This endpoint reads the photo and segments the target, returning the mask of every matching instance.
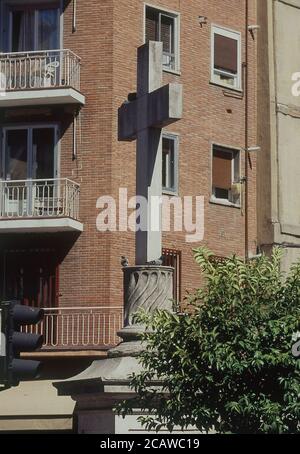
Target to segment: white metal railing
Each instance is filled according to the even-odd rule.
[[[80,58],[74,53],[67,49],[62,50],[52,50],[9,53],[0,53],[0,71],[2,83],[6,86],[0,88],[3,90],[10,91],[36,89],[71,87],[79,91],[80,89]]]
[[[104,348],[116,345],[122,340],[118,337],[117,333],[123,326],[123,307],[96,307],[48,308],[44,309],[45,313],[43,321],[37,325],[23,328],[23,332],[28,332],[38,334],[42,334],[44,337],[43,349],[55,349],[60,350],[75,349],[75,350]]]
[[[66,178],[63,179],[31,180],[33,179],[23,180],[14,180],[0,181],[0,218],[36,218],[67,217],[79,220],[79,206],[80,186],[76,183]]]

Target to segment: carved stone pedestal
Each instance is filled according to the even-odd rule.
[[[169,267],[155,266],[139,266],[135,267],[127,267],[123,269],[124,275],[124,328],[117,334],[124,340],[121,344],[108,352],[108,357],[131,356],[137,356],[141,350],[140,334],[144,332],[144,327],[135,323],[135,314],[140,310],[150,313],[158,309],[172,311],[173,285],[173,275],[174,269]]]

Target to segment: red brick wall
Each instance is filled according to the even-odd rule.
[[[77,135],[78,146],[77,153],[77,159],[72,166],[72,178],[81,184],[80,207],[80,217],[84,225],[84,232],[76,242],[64,261],[61,268],[60,281],[60,289],[62,296],[59,304],[66,305],[110,305],[110,295],[109,288],[110,276],[108,271],[110,266],[110,238],[96,231],[96,201],[100,195],[111,193],[112,130],[111,126],[113,114],[112,108],[113,30],[113,6],[111,1],[107,0],[101,1],[95,0],[90,2],[82,1],[77,2],[77,31],[72,33],[72,1],[64,14],[64,47],[70,49],[80,56],[82,60],[81,73],[81,90],[86,97],[86,106],[81,112],[79,117]],[[72,141],[72,130],[66,132],[64,146],[65,154],[69,154],[67,161],[70,169],[71,165],[70,161]]]
[[[67,2],[64,17],[64,48],[69,48],[82,58],[81,91],[86,97],[86,105],[81,111],[77,135],[78,147],[76,160],[72,160],[72,117],[61,108],[59,114],[53,111],[46,119],[42,113],[40,120],[57,119],[62,123],[61,166],[62,175],[81,183],[80,216],[85,230],[78,239],[73,238],[66,244],[65,237],[57,239],[57,249],[65,252],[60,271],[60,304],[68,306],[81,305],[122,305],[122,274],[119,256],[126,255],[134,264],[134,233],[99,233],[96,229],[96,200],[103,195],[118,196],[119,187],[128,187],[129,197],[135,194],[135,143],[119,143],[117,139],[117,109],[127,97],[128,92],[136,91],[136,48],[143,43],[143,24],[144,4],[143,0],[77,0],[77,31],[72,33],[72,2]],[[235,0],[157,0],[150,3],[159,7],[173,9],[181,14],[181,76],[164,73],[164,82],[182,82],[184,89],[184,115],[181,121],[169,127],[170,131],[180,134],[180,196],[205,196],[205,236],[203,244],[207,245],[218,255],[236,254],[244,256],[244,241],[245,217],[241,209],[210,204],[211,146],[212,142],[240,148],[245,146],[245,97],[225,96],[223,88],[210,84],[210,32],[212,23],[242,32],[243,62],[245,58],[245,1]],[[200,244],[185,244],[185,233],[164,234],[163,246],[182,251],[183,269],[182,282],[183,288],[191,289],[199,285],[200,277],[199,271],[192,258],[192,249]],[[249,35],[249,145],[256,145],[256,41]],[[256,252],[256,170],[254,157],[249,174],[249,244],[252,253]],[[250,24],[256,24],[255,0],[249,0],[250,10]],[[208,17],[208,23],[201,28],[198,18],[201,14]]]
[[[245,238],[245,217],[242,209],[220,206],[209,203],[211,187],[210,180],[211,165],[210,156],[211,144],[214,142],[238,148],[245,146],[245,98],[239,99],[224,95],[223,88],[210,84],[210,42],[211,24],[216,24],[242,32],[243,63],[245,59],[245,2],[238,0],[190,1],[167,0],[163,1],[148,2],[158,7],[167,8],[181,13],[181,77],[164,73],[164,82],[176,82],[184,84],[184,114],[182,120],[166,129],[180,134],[180,163],[179,174],[180,188],[179,195],[205,195],[205,234],[204,241],[217,255],[226,255],[234,253],[244,256]],[[136,90],[136,47],[143,43],[143,18],[144,2],[138,0],[132,1],[121,0],[115,2],[114,21],[114,112],[126,97],[127,93]],[[117,120],[115,115],[113,119],[113,179],[116,192],[119,186],[128,186],[133,195],[135,174],[135,144],[117,143]],[[163,243],[165,247],[182,250],[183,269],[182,284],[184,288],[193,288],[199,284],[199,271],[192,258],[192,249],[200,244],[185,244],[185,233],[164,234]],[[256,109],[256,41],[249,35],[249,145],[256,145],[255,115]],[[249,245],[251,252],[256,253],[256,169],[254,156],[249,173]],[[112,291],[117,294],[114,283],[118,278],[119,252],[130,254],[133,261],[133,244],[132,235],[122,235],[118,242],[113,242],[112,267],[110,271],[112,278]],[[256,24],[256,0],[249,0],[250,15],[249,24]],[[201,14],[208,17],[208,23],[201,28],[198,18]],[[244,156],[242,152],[242,175],[244,175]]]

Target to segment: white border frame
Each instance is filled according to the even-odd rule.
[[[175,40],[175,70],[169,69],[163,66],[163,71],[169,73],[177,75],[181,75],[181,69],[180,71],[181,66],[180,57],[180,29],[181,15],[179,12],[160,6],[159,6],[146,2],[143,8],[143,42],[145,45],[146,41],[146,8],[148,7],[154,9],[163,14],[170,17],[174,18]]]
[[[241,179],[241,156],[242,156],[241,152],[241,148],[234,147],[229,145],[225,145],[220,143],[212,142],[210,148],[210,202],[214,204],[232,207],[241,209],[241,200],[242,194],[241,194],[239,203],[234,203],[229,200],[216,198],[213,193],[213,155],[214,147],[220,147],[225,149],[225,151],[236,153],[238,157],[239,161],[239,174]],[[231,174],[232,184],[235,184],[234,177],[234,171],[235,163],[234,165],[234,158],[232,161],[232,167]]]
[[[211,83],[233,90],[238,91],[242,91],[242,33],[225,27],[213,24],[211,26],[211,74],[210,79],[211,77]],[[214,58],[214,35],[217,34],[236,40],[238,44],[238,71],[236,79],[237,81],[237,86],[229,85],[231,84],[221,83],[218,79],[217,81],[215,77]],[[223,72],[226,74],[226,71]]]

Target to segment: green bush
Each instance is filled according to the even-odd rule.
[[[214,429],[219,433],[298,433],[300,426],[300,363],[292,354],[292,337],[300,328],[300,264],[294,265],[287,276],[283,276],[280,271],[281,250],[275,249],[271,258],[263,256],[246,263],[234,256],[223,263],[216,263],[211,259],[213,254],[205,248],[195,249],[195,259],[205,276],[205,285],[187,298],[188,307],[194,309],[172,314],[161,310],[151,315],[143,313],[138,314],[138,322],[148,326],[144,337],[145,349],[140,357],[144,372],[131,377],[131,387],[136,391],[136,397],[123,403],[119,410],[124,416],[136,408],[141,409],[143,416],[139,419],[147,429],[159,429],[165,425],[171,432],[176,425],[184,429],[191,425],[206,433]],[[154,386],[158,379],[161,386]]]

